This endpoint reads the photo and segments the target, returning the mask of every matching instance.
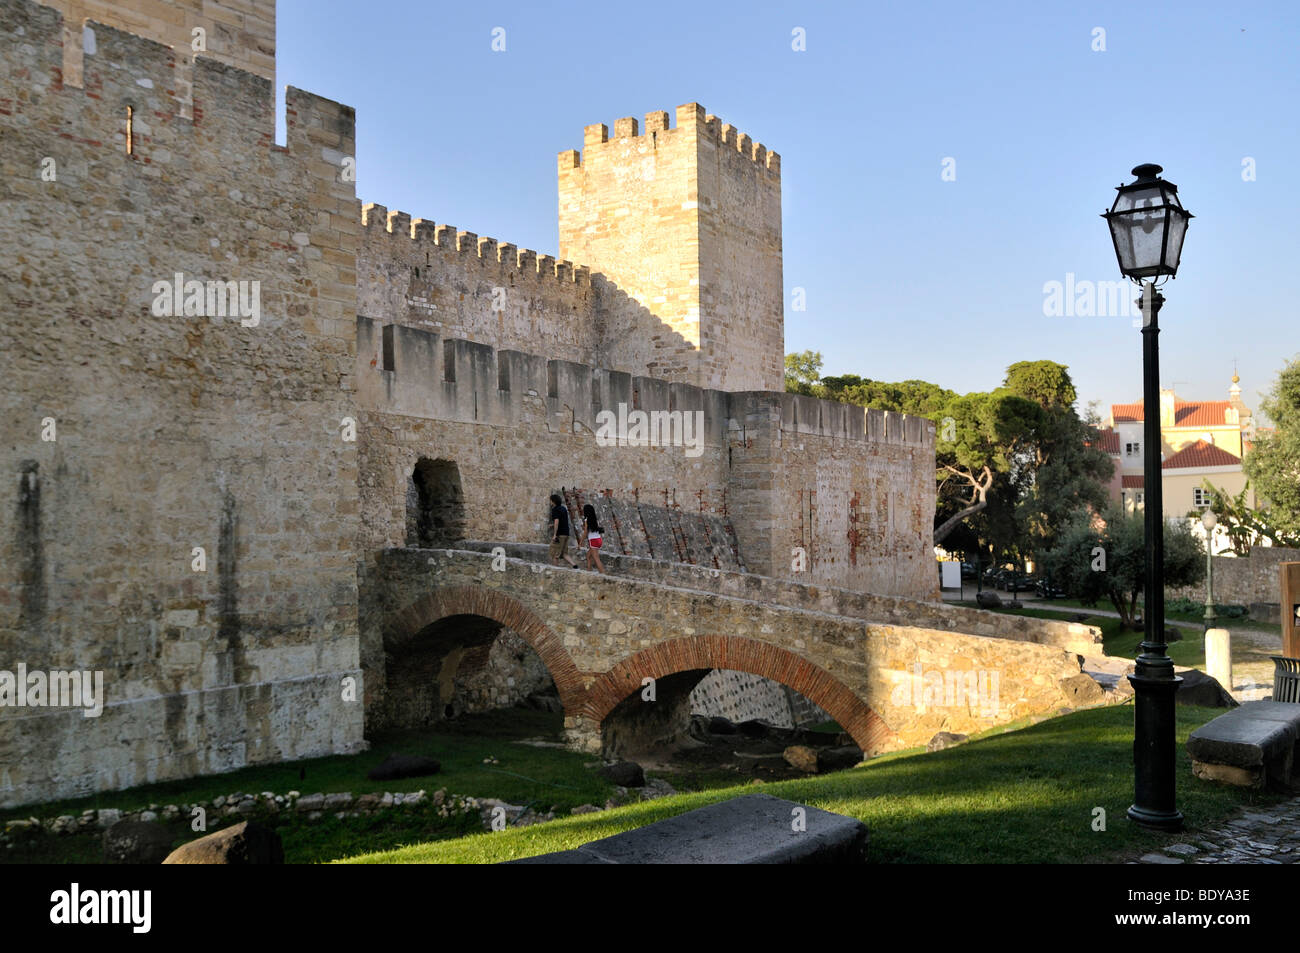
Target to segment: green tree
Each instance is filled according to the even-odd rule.
[[[1109,455],[1099,449],[1100,435],[1095,410],[1081,418],[1074,409],[1077,393],[1066,366],[1045,360],[1012,364],[1007,370],[1005,388],[1039,405],[1042,411],[1028,451],[1033,457],[1022,461],[1023,487],[1018,504],[1018,517],[1025,535],[1025,549],[1039,554],[1053,547],[1060,533],[1082,513],[1099,513],[1108,503],[1108,484],[1113,475],[1113,463]]]
[[[1246,481],[1245,486],[1235,497],[1216,487],[1207,478],[1202,484],[1211,497],[1210,506],[1227,535],[1231,551],[1237,556],[1248,556],[1254,543],[1262,539],[1268,540],[1276,547],[1300,548],[1300,535],[1290,536],[1279,530],[1270,521],[1270,510],[1252,508],[1248,502],[1250,480]]]
[[[1271,433],[1261,431],[1243,460],[1243,469],[1247,477],[1254,482],[1264,520],[1275,532],[1289,538],[1300,537],[1300,359],[1292,359],[1283,369],[1269,394],[1261,400],[1261,409],[1276,427]]]
[[[936,459],[939,499],[948,505],[943,510],[949,514],[935,529],[933,540],[937,546],[963,521],[986,508],[991,490],[998,484],[1004,487],[1015,487],[1021,479],[1016,466],[1019,457],[1028,451],[1034,434],[1041,420],[1041,410],[1036,404],[1004,389],[989,393],[974,393],[952,399],[943,408],[936,439]]]
[[[1043,563],[1053,580],[1086,605],[1094,605],[1103,598],[1108,599],[1119,614],[1124,626],[1131,629],[1141,628],[1136,621],[1137,601],[1145,586],[1145,547],[1144,514],[1128,514],[1118,507],[1109,507],[1101,520],[1080,519],[1063,530],[1056,546],[1043,556]],[[1186,521],[1166,522],[1164,533],[1164,581],[1166,586],[1176,587],[1195,585],[1203,579],[1205,552]]]
[[[814,386],[818,381],[823,362],[822,353],[807,350],[799,353],[789,353],[785,355],[784,385],[786,391],[808,395],[812,395]]]

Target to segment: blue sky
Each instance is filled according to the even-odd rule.
[[[821,350],[827,374],[855,373],[885,381],[919,377],[962,392],[993,388],[1014,361],[1046,358],[1068,364],[1083,401],[1126,402],[1141,397],[1141,336],[1129,317],[1046,317],[1043,287],[1049,281],[1110,281],[1119,277],[1102,213],[1135,164],[1159,162],[1193,214],[1179,276],[1166,287],[1161,336],[1163,383],[1189,398],[1224,399],[1236,357],[1246,400],[1254,408],[1286,360],[1300,353],[1300,319],[1293,290],[1300,219],[1300,68],[1300,7],[1293,2],[1220,3],[740,3],[574,4],[279,0],[277,80],[353,105],[358,116],[358,196],[552,255],[558,248],[556,153],[582,145],[582,126],[696,102],[782,155],[786,351]],[[791,291],[805,288],[807,311],[791,311]],[[506,51],[491,51],[492,29],[505,27]],[[791,50],[796,26],[806,32],[806,51]],[[944,158],[954,159],[955,181],[941,179]],[[1254,159],[1255,181],[1242,180],[1245,158]],[[1097,27],[1104,29],[1105,51],[1093,51]]]

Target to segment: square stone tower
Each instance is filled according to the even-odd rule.
[[[603,123],[585,127],[583,153],[570,149],[559,154],[559,256],[601,273],[613,286],[603,304],[608,355],[617,364],[645,368],[649,374],[702,387],[733,391],[783,389],[784,353],[780,157],[693,103],[676,108],[676,127],[670,128],[666,110],[646,114],[644,135],[635,118],[617,119],[612,139]]]

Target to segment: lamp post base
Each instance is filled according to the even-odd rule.
[[[1155,830],[1171,832],[1181,831],[1184,824],[1184,816],[1180,811],[1162,812],[1148,810],[1132,804],[1127,812],[1128,818],[1141,826]]]

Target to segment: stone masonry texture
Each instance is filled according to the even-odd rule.
[[[777,681],[823,708],[870,751],[976,725],[982,715],[935,714],[890,701],[892,680],[916,664],[1002,673],[1003,714],[1048,710],[1062,701],[1060,681],[1079,672],[1069,647],[1087,636],[1021,621],[1015,630],[933,604],[934,425],[928,420],[784,394],[780,157],[694,103],[590,127],[558,160],[558,257],[356,198],[354,110],[289,86],[286,146],[274,144],[275,12],[273,0],[0,0],[0,315],[0,467],[8,486],[0,513],[0,669],[103,671],[107,705],[98,719],[66,707],[0,707],[0,806],[360,749],[368,734],[525,697],[553,680],[575,743],[588,747],[635,678],[726,668]],[[560,492],[574,517],[593,502],[618,558],[718,573],[716,590],[668,600],[670,624],[651,612],[669,577],[599,581],[513,560],[505,577],[482,567],[489,553],[435,558],[459,539],[514,546],[546,543],[549,494]],[[645,440],[610,425],[644,412],[654,423]],[[503,578],[547,585],[501,604]]]

